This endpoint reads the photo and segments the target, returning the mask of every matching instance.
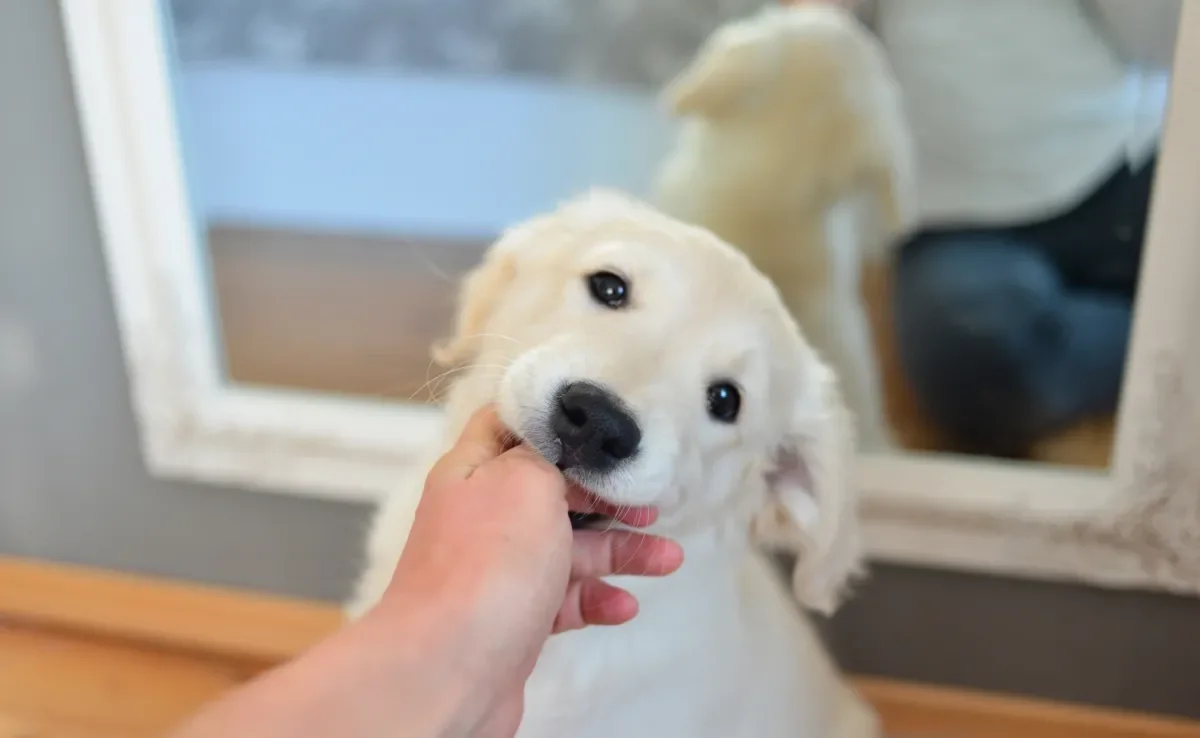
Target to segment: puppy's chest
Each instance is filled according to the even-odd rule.
[[[740,679],[742,657],[729,638],[710,642],[685,623],[679,623],[673,632],[653,632],[645,628],[616,637],[602,637],[617,633],[597,633],[585,643],[550,644],[527,685],[525,719],[517,738],[659,738],[663,736],[736,736],[735,716],[743,695],[734,686]]]
[[[629,624],[615,628],[596,628],[551,638],[526,688],[526,717],[517,738],[739,738],[805,737],[808,719],[794,692],[803,695],[809,678],[803,642],[805,625],[763,584],[740,582],[706,598],[688,598],[663,592],[666,602],[641,593],[642,613]]]

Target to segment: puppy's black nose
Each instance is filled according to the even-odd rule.
[[[635,419],[616,396],[599,386],[586,382],[574,382],[566,386],[560,393],[551,420],[552,429],[562,443],[562,455],[558,464],[564,470],[573,467],[595,472],[607,472],[636,453],[641,439],[641,430]]]

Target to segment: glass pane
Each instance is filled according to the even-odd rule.
[[[169,4],[177,59],[178,97],[194,197],[210,254],[228,373],[231,381],[427,401],[432,391],[428,344],[448,328],[456,280],[506,224],[532,215],[593,184],[613,185],[648,197],[657,161],[669,145],[673,125],[659,112],[654,96],[714,27],[757,6],[751,1],[647,7],[634,3],[446,1],[175,0]]]

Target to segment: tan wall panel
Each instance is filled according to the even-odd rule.
[[[429,359],[429,345],[450,329],[458,278],[480,259],[484,242],[408,241],[247,230],[217,229],[210,236],[211,260],[229,376],[237,382],[426,401],[433,386],[427,384],[439,371]]]

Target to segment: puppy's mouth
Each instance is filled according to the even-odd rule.
[[[571,524],[572,530],[611,528],[618,518],[615,513],[617,508],[593,493],[571,482],[572,489],[569,493],[569,502],[572,508],[568,513]],[[560,471],[566,471],[560,467]]]
[[[568,481],[571,487],[569,494],[569,503],[572,508],[567,513],[573,530],[610,528],[615,520],[614,516],[600,511],[605,502],[602,498],[571,479],[567,465],[560,455],[560,460],[555,465]]]
[[[568,482],[569,517],[572,529],[610,529],[617,526],[635,528],[643,528],[652,524],[657,519],[657,510],[649,507],[634,507],[613,502],[589,488],[586,483],[591,474],[582,474],[565,458],[561,447],[548,449],[535,441],[536,435],[531,438],[516,433],[514,440],[527,445],[555,464]]]
[[[577,530],[584,529],[609,529],[619,525],[634,528],[643,528],[653,523],[658,516],[654,508],[642,507],[632,507],[613,503],[572,481],[568,477],[569,487],[568,493],[569,513],[572,528]]]
[[[601,530],[611,528],[614,522],[612,518],[598,513],[591,513],[569,512],[570,523],[573,530]]]
[[[650,507],[635,507],[616,503],[593,491],[581,482],[574,470],[560,462],[556,466],[563,474],[568,483],[567,495],[570,521],[573,530],[592,529],[600,529],[607,530],[616,527],[643,528],[653,523],[657,518],[657,511]]]

